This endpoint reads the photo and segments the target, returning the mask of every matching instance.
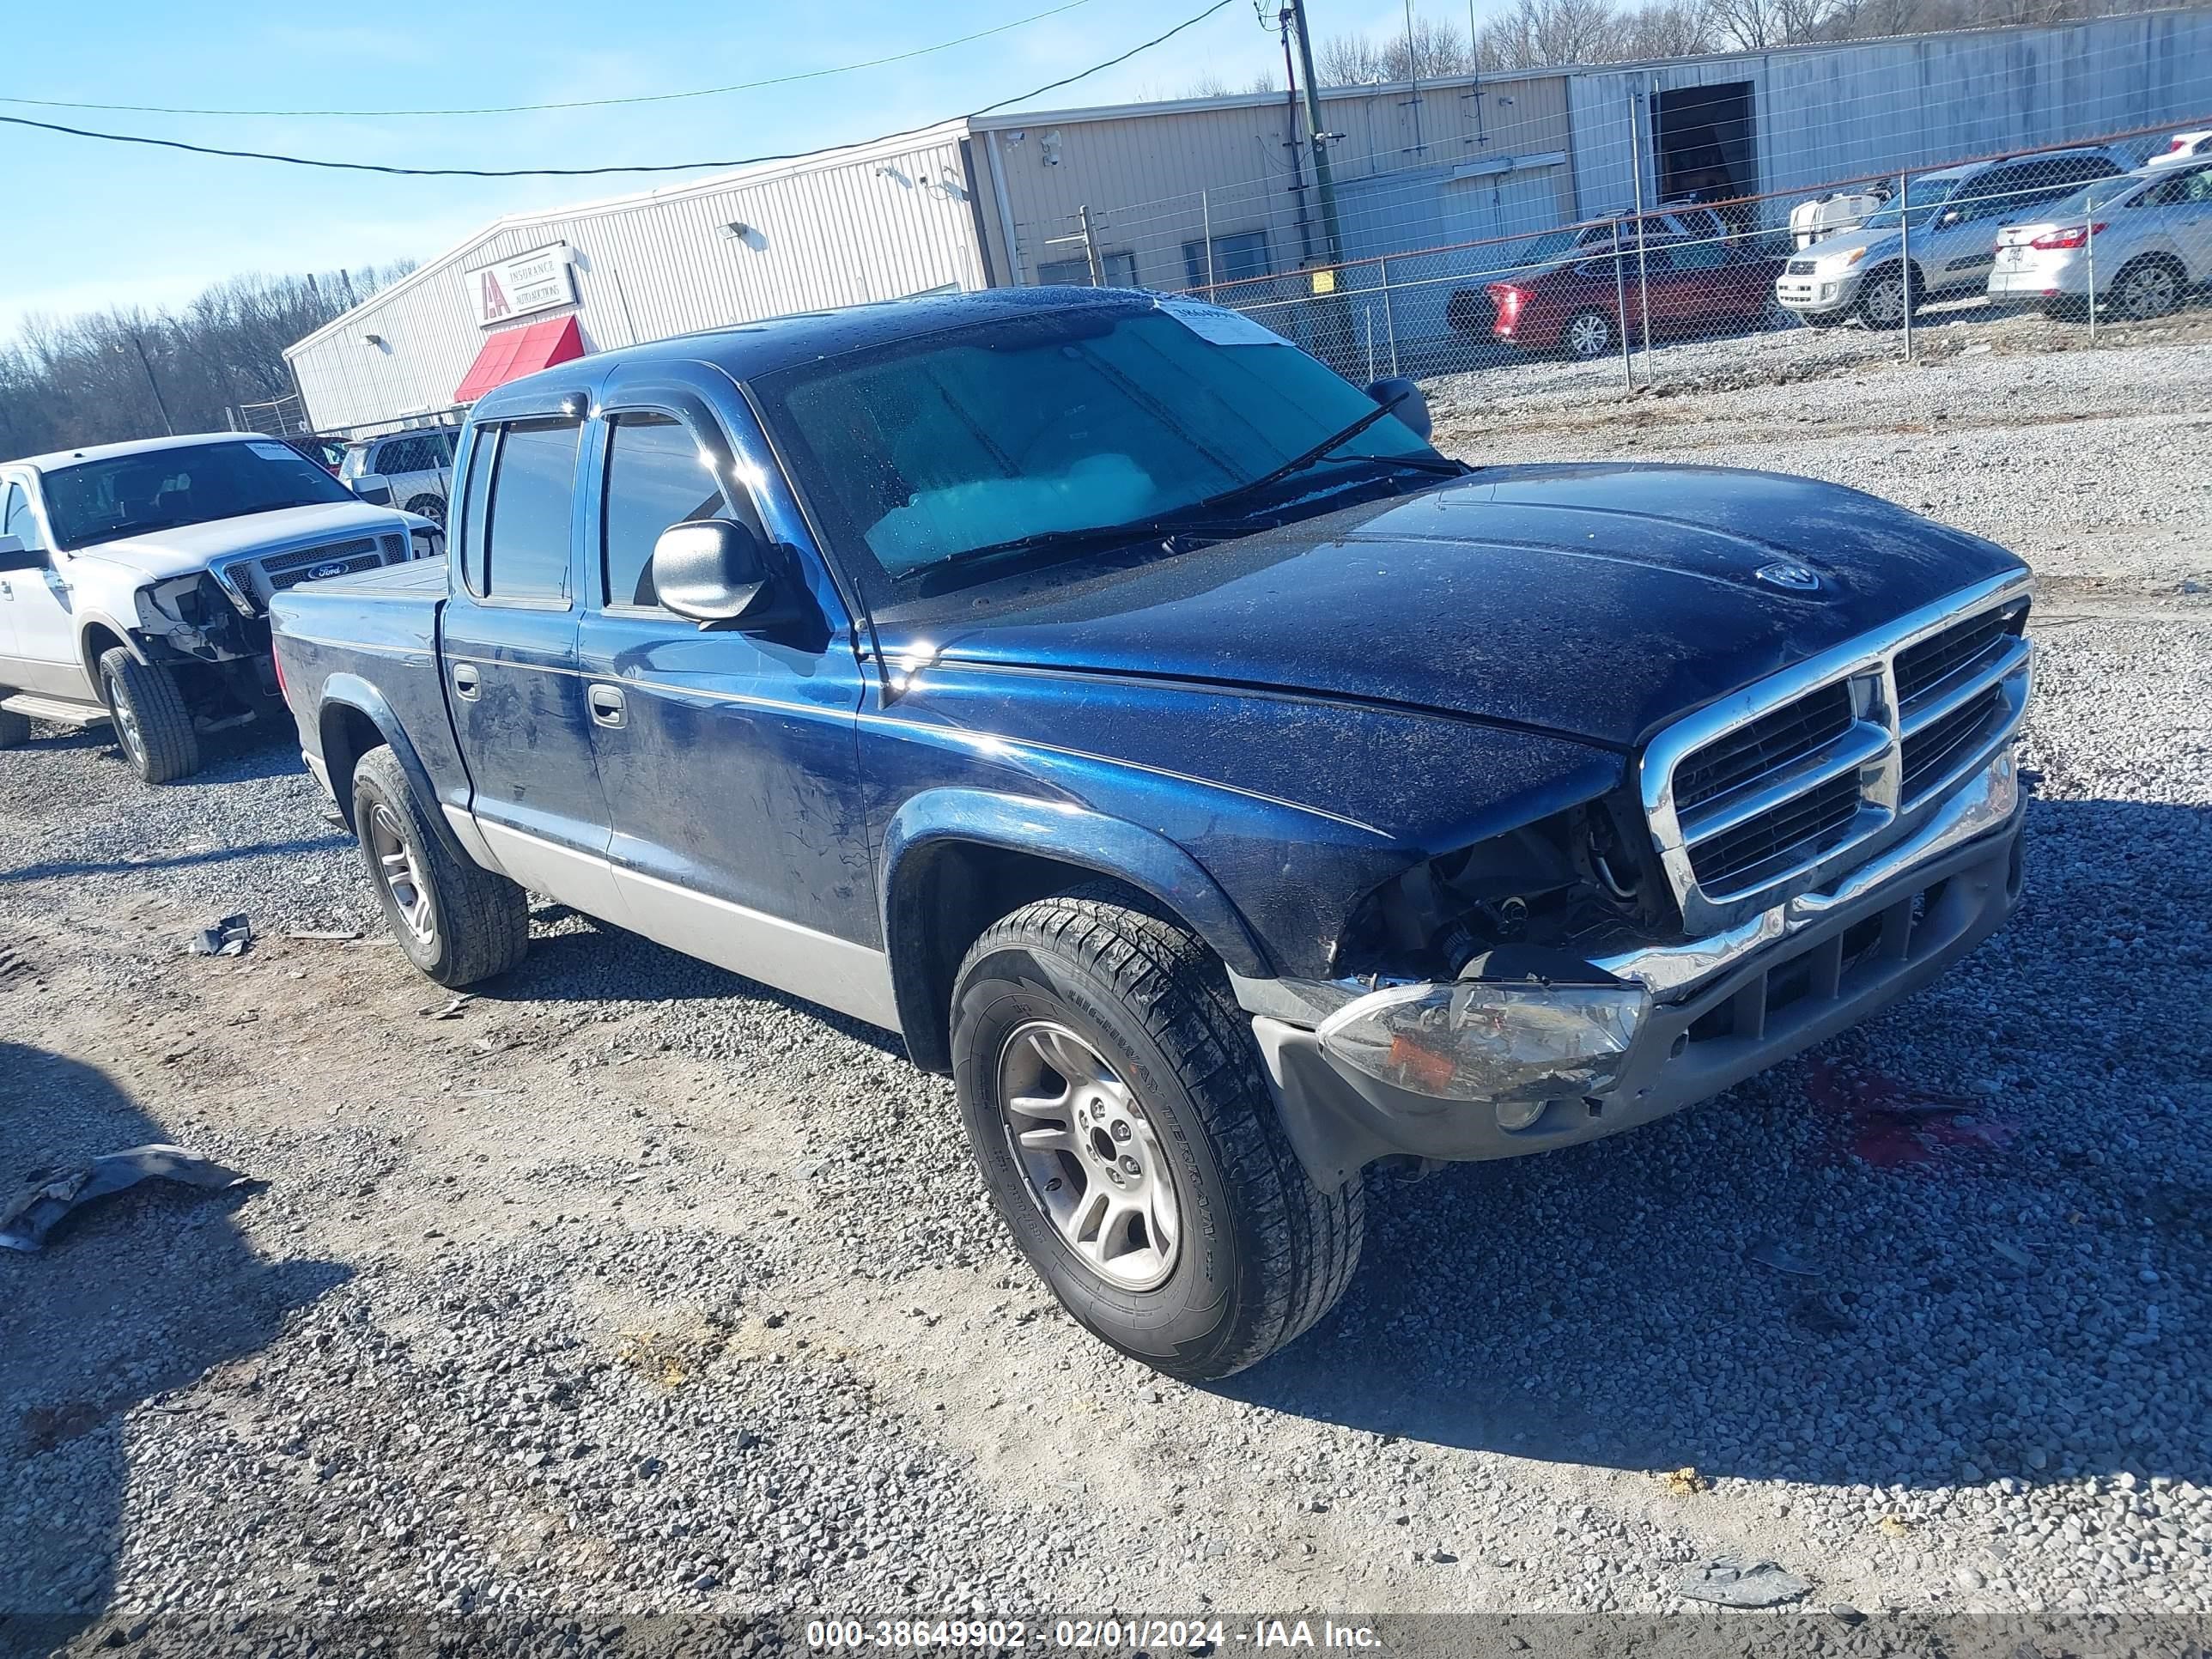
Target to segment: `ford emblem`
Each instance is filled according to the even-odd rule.
[[[1801,592],[1814,591],[1820,586],[1820,579],[1817,574],[1805,566],[1793,562],[1782,562],[1767,564],[1759,568],[1753,573],[1756,579],[1782,588]]]
[[[330,579],[346,574],[347,568],[343,562],[329,562],[314,567],[310,573],[310,579],[318,580]]]

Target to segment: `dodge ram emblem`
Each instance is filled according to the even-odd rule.
[[[310,572],[310,579],[318,580],[325,580],[346,574],[347,568],[343,562],[329,562],[316,566]]]
[[[1756,579],[1780,587],[1795,591],[1814,591],[1820,586],[1820,579],[1814,571],[1800,564],[1784,562],[1771,563],[1759,568],[1754,573]]]

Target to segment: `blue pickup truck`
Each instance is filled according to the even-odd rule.
[[[1215,1378],[1254,1363],[1310,1328],[1343,1291],[1361,1247],[1367,1171],[1543,1152],[1635,1127],[1712,1095],[1924,984],[2002,923],[2019,895],[2021,796],[2013,750],[2030,688],[2027,569],[2004,550],[1850,490],[1765,472],[1625,465],[1465,466],[1430,447],[1426,404],[1410,381],[1359,389],[1240,315],[1141,293],[1043,289],[935,298],[770,321],[617,351],[516,381],[475,406],[458,458],[448,557],[296,588],[274,602],[276,657],[308,763],[355,831],[397,941],[425,975],[458,987],[513,969],[526,949],[532,891],[902,1036],[916,1066],[952,1075],[973,1153],[1020,1248],[1076,1316],[1105,1340],[1176,1376]]]

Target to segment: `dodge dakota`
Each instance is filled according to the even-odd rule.
[[[167,782],[198,769],[200,732],[276,709],[264,611],[270,595],[313,579],[381,566],[435,552],[436,527],[423,518],[366,505],[288,442],[228,433],[139,441],[0,462],[0,748],[25,742],[32,716],[77,726],[111,722],[124,757],[148,782]]]
[[[526,951],[532,891],[901,1036],[915,1065],[951,1075],[971,1149],[1012,1236],[1076,1318],[1107,1341],[1176,1376],[1214,1378],[1254,1363],[1312,1326],[1344,1290],[1362,1243],[1366,1172],[1538,1152],[1627,1129],[1708,1097],[1924,984],[2002,925],[2020,892],[2021,794],[2013,750],[2030,688],[2027,571],[2005,550],[1850,489],[1763,472],[1620,465],[1466,466],[1431,447],[1425,401],[1407,380],[1360,389],[1237,313],[1128,291],[1039,289],[940,297],[780,319],[618,350],[518,380],[475,405],[459,453],[449,556],[279,594],[276,655],[308,763],[354,831],[398,944],[431,979],[457,987],[511,969]]]

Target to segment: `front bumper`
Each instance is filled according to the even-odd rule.
[[[1780,276],[1775,283],[1775,299],[1784,308],[1798,313],[1822,313],[1849,309],[1856,301],[1862,273],[1854,267],[1840,274]]]
[[[1485,1160],[1553,1150],[1635,1127],[1710,1097],[1855,1024],[1929,981],[1999,928],[2016,904],[2021,889],[2020,824],[2025,805],[2010,745],[1911,836],[1835,883],[1828,892],[1805,893],[1742,926],[1708,939],[1605,958],[1597,965],[1649,987],[1654,998],[1614,1086],[1603,1095],[1549,1101],[1525,1127],[1504,1128],[1492,1103],[1439,1099],[1392,1085],[1334,1060],[1310,1028],[1274,1012],[1255,1013],[1254,1024],[1287,1133],[1316,1183],[1333,1189],[1375,1158],[1393,1156],[1450,1161]]]

